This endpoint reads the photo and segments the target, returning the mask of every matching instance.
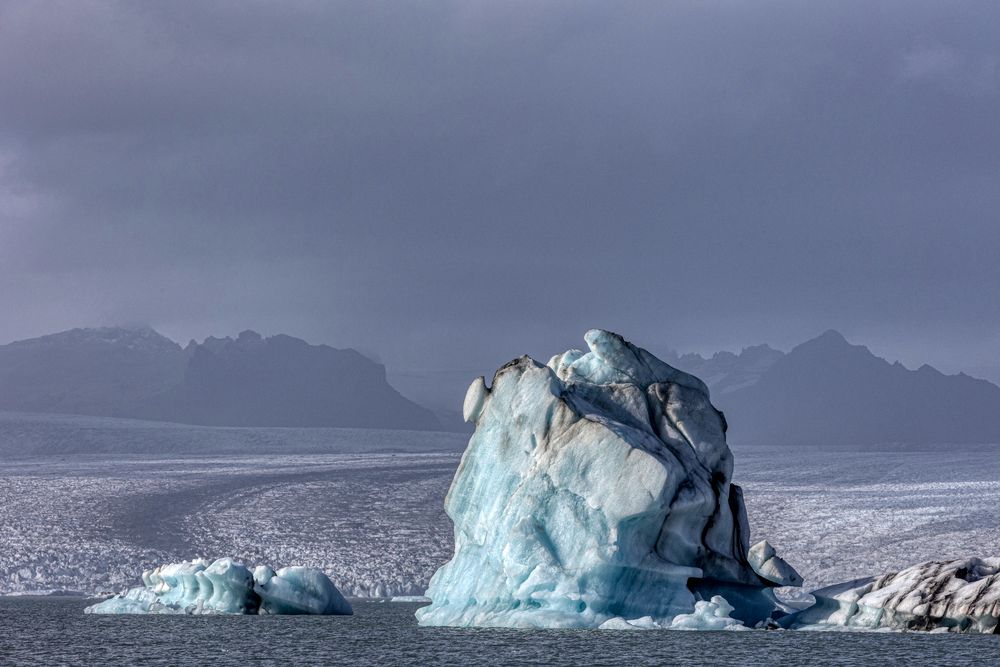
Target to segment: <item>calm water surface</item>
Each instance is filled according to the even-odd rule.
[[[1000,636],[968,636],[916,634],[776,632],[688,632],[536,631],[481,629],[418,628],[412,615],[418,604],[402,603],[356,602],[353,617],[226,617],[94,616],[81,613],[88,601],[71,598],[0,598],[0,665],[246,665],[547,665],[552,667],[586,665],[930,665],[1000,665]]]

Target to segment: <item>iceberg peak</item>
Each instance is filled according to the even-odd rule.
[[[590,351],[586,353],[574,349],[552,358],[548,366],[556,372],[560,379],[568,383],[585,382],[596,384],[634,384],[644,389],[653,383],[670,382],[696,390],[708,395],[708,388],[700,379],[670,366],[645,350],[633,345],[618,334],[603,329],[592,329],[585,333],[584,339]]]

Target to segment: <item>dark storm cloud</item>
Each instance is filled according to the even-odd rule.
[[[652,347],[708,350],[766,341],[785,346],[832,326],[894,358],[990,372],[1000,346],[1000,223],[1000,6],[992,3],[862,2],[831,3],[324,3],[320,2],[0,3],[0,309],[0,340],[78,325],[143,320],[180,339],[252,327],[377,351],[391,367],[486,369],[523,351],[543,356],[575,343],[589,326],[613,327]]]

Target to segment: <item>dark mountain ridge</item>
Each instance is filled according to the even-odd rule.
[[[704,381],[711,389],[714,398],[756,383],[763,374],[785,354],[764,344],[744,348],[739,355],[728,351],[720,351],[707,358],[697,354],[684,354],[668,353],[664,359],[678,368],[695,375]]]
[[[27,412],[47,412],[101,416],[130,416],[142,401],[167,389],[182,379],[186,355],[180,346],[149,328],[101,328],[97,329],[76,329],[0,346],[0,409]]]
[[[733,444],[797,444],[801,445],[911,443],[1000,443],[1000,386],[964,374],[946,375],[926,364],[915,370],[879,358],[862,345],[852,345],[838,332],[831,330],[784,353],[768,354],[768,363],[759,365],[760,354],[749,348],[741,355],[701,361],[702,376],[713,391],[713,402],[727,415]],[[685,364],[686,356],[676,359],[680,369],[697,373],[693,364]]]
[[[201,343],[193,341],[184,348],[147,327],[73,330],[0,346],[0,410],[135,418],[214,426],[311,426],[437,430],[462,430],[457,418],[446,421],[400,394],[387,382],[385,367],[351,349],[337,349],[282,335],[265,338],[249,330],[234,338],[209,338]],[[915,443],[1000,443],[1000,386],[962,374],[946,375],[926,365],[914,370],[884,360],[860,345],[853,345],[831,330],[784,353],[764,345],[745,348],[741,353],[719,352],[711,356],[664,354],[664,360],[703,379],[711,387],[713,403],[727,414],[731,443],[804,445]],[[451,379],[458,395],[465,380]]]
[[[312,426],[436,430],[442,426],[431,412],[405,398],[388,384],[384,367],[353,350],[311,344],[284,334],[266,338],[247,330],[235,338],[210,338],[183,348],[149,328],[76,329],[0,347],[0,410],[127,417],[203,425],[228,426]]]

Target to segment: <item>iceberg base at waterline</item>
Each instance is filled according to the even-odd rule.
[[[85,609],[86,614],[250,614],[273,615],[307,614],[316,615],[349,615],[353,613],[351,605],[323,572],[316,569],[296,566],[280,568],[276,571],[267,566],[258,566],[253,570],[230,558],[221,558],[212,562],[202,559],[164,565],[142,573],[143,586],[130,589]]]
[[[746,630],[750,629],[738,620],[731,617],[734,608],[723,596],[714,596],[709,600],[703,600],[695,603],[694,611],[689,614],[679,614],[670,619],[658,621],[649,616],[637,619],[627,620],[620,617],[611,618],[600,625],[597,629],[604,630],[651,630],[656,629],[679,630]]]

